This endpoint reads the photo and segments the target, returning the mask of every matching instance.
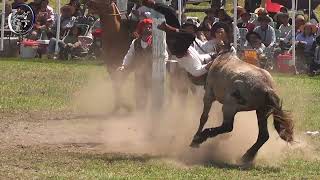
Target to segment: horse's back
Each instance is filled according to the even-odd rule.
[[[218,101],[222,103],[224,102],[226,96],[234,93],[237,91],[249,101],[253,99],[258,101],[260,97],[263,102],[264,95],[268,90],[273,90],[273,80],[269,72],[265,70],[240,60],[237,56],[230,54],[226,54],[221,56],[215,61],[210,69],[207,82],[210,89],[211,87]]]

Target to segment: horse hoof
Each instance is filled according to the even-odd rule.
[[[190,144],[190,147],[195,148],[199,148],[200,146],[200,144],[193,142]]]
[[[249,166],[247,165],[251,166],[254,159],[254,156],[251,155],[247,153],[243,155],[241,159],[241,164],[245,166]]]

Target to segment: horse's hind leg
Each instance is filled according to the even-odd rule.
[[[233,129],[234,117],[237,112],[236,109],[236,104],[232,104],[226,103],[228,104],[224,104],[222,108],[223,110],[223,122],[221,126],[213,128],[208,128],[202,131],[198,136],[198,138],[193,140],[193,144],[200,144],[207,140],[209,137],[211,138],[216,136],[220,134],[231,132]]]
[[[269,112],[271,111],[267,110],[257,110],[256,115],[257,113],[259,132],[258,137],[256,143],[243,155],[242,160],[243,163],[249,163],[253,160],[256,155],[258,151],[262,146],[269,138],[269,136],[267,124],[267,120],[270,113]]]
[[[200,137],[201,131],[202,133],[203,128],[206,123],[208,119],[208,115],[212,106],[212,104],[215,100],[215,97],[213,92],[212,89],[208,88],[207,88],[205,92],[204,98],[203,99],[203,103],[204,105],[202,114],[200,119],[200,123],[197,131],[194,136],[193,140],[190,146],[193,147],[198,147],[199,145],[199,143],[196,143]]]

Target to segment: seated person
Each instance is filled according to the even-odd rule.
[[[79,56],[81,56],[81,52],[85,51],[84,50],[80,41],[79,42],[79,37],[81,34],[81,28],[77,26],[73,26],[68,34],[63,40],[59,40],[58,44],[59,48],[59,58],[62,59],[68,59],[68,55],[70,54],[72,58],[76,58]],[[57,57],[54,57],[56,42],[57,41],[55,38],[51,38],[48,47],[48,59],[55,58]]]
[[[251,17],[250,13],[246,12],[244,12],[241,14],[240,15],[242,22],[238,23],[237,26],[239,28],[244,28],[248,29],[249,32],[252,32],[254,30],[255,26],[254,24],[249,22],[249,21]]]
[[[289,23],[289,14],[287,13],[283,13],[279,12],[281,13],[277,13],[274,18],[277,22],[278,20],[281,25],[279,27],[279,37],[277,38],[285,38],[288,34],[289,33],[291,32],[292,28],[290,24]]]
[[[310,65],[310,73],[313,75],[315,75],[318,70],[319,72],[320,68],[320,37],[319,35],[316,39],[316,46],[313,60]]]
[[[220,22],[217,22],[213,24],[210,35],[211,35],[210,40],[204,43],[201,47],[204,51],[205,52],[200,52],[200,54],[209,54],[207,53],[214,54],[218,54],[223,46],[224,46],[224,42],[226,42],[227,37],[230,33],[230,29],[228,25],[224,23]]]
[[[256,52],[256,59],[254,60],[257,60],[261,68],[262,67],[264,66],[266,61],[266,57],[264,52],[266,48],[264,44],[263,45],[262,40],[259,34],[255,32],[250,32],[246,35],[246,39],[247,41],[244,46],[244,53],[247,50],[255,50]],[[245,56],[244,58],[246,58]]]
[[[246,41],[245,46],[244,50],[245,49],[252,49],[256,50],[256,51],[259,57],[260,56],[264,56],[264,51],[266,47],[265,46],[262,42],[262,40],[259,34],[255,32],[249,32],[246,36],[247,43]]]
[[[204,41],[206,41],[210,40],[210,33],[213,23],[215,22],[214,19],[208,16],[206,16],[203,21],[200,25],[198,29],[200,33],[201,31],[205,37]]]
[[[296,39],[297,43],[303,43],[305,48],[304,51],[306,54],[310,54],[313,52],[311,52],[313,44],[315,41],[315,34],[317,31],[317,27],[314,25],[310,23],[306,23],[306,24],[300,27],[301,32],[297,34],[297,35]]]
[[[317,31],[317,27],[314,25],[310,23],[306,23],[305,25],[301,26],[301,33],[300,33],[296,36],[297,50],[297,55],[298,57],[296,62],[297,68],[298,71],[302,71],[302,72],[306,71],[306,66],[310,66],[311,62],[312,62],[312,58],[314,54],[313,51],[313,45],[315,41],[315,34]]]
[[[223,22],[224,23],[229,24],[233,22],[233,19],[228,15],[224,9],[219,9],[217,13],[219,21],[219,22]]]
[[[271,47],[275,44],[276,40],[275,32],[274,28],[269,25],[270,21],[271,23],[271,18],[267,16],[259,16],[258,19],[259,23],[260,21],[260,26],[256,27],[254,30],[254,32],[257,32],[260,36],[262,39],[262,41],[266,47]]]
[[[65,5],[68,5],[74,8],[74,10],[72,14],[72,16],[78,17],[76,16],[82,16],[83,14],[81,7],[81,4],[79,0],[70,0],[68,4]]]
[[[64,35],[71,27],[73,27],[76,18],[71,14],[74,14],[75,9],[72,6],[66,5],[61,8],[60,29],[60,35]],[[57,21],[56,20],[51,29],[52,36],[56,36],[57,25]]]
[[[51,39],[48,36],[47,32],[49,32],[50,28],[51,28],[54,21],[54,17],[53,8],[52,9],[49,5],[48,7],[49,1],[47,0],[41,0],[39,7],[38,12],[36,15],[36,19],[34,29],[31,35],[30,39],[32,39],[36,40],[40,38],[43,39]]]

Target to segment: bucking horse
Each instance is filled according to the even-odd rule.
[[[197,147],[209,138],[212,138],[220,134],[231,132],[233,130],[234,118],[237,113],[243,111],[250,111],[255,110],[257,115],[259,132],[257,141],[255,143],[242,157],[242,162],[246,164],[252,162],[258,151],[269,138],[267,122],[268,117],[273,113],[274,125],[275,129],[283,140],[287,142],[293,142],[293,121],[290,113],[282,109],[281,101],[275,90],[273,79],[269,73],[265,70],[242,61],[238,57],[232,53],[225,53],[215,59],[208,73],[205,88],[205,94],[203,100],[204,105],[199,127],[192,140],[191,147]],[[208,119],[209,112],[214,101],[218,101],[223,105],[222,109],[223,113],[223,121],[221,126],[212,128],[203,129]]]

